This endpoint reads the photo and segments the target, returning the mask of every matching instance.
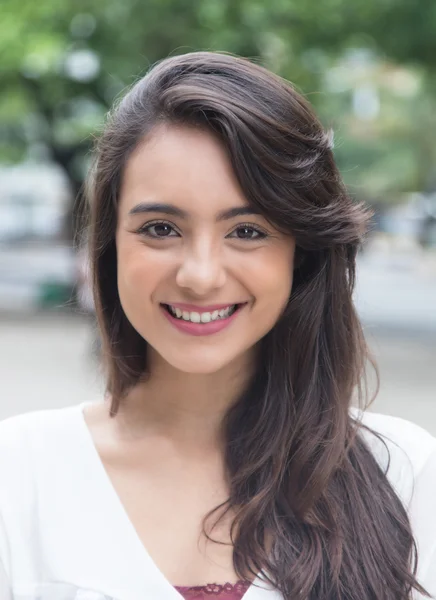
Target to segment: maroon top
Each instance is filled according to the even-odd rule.
[[[182,595],[185,600],[211,600],[211,596],[219,599],[220,600],[241,600],[251,583],[242,581],[244,580],[240,580],[234,584],[227,583],[223,584],[218,584],[214,583],[203,586],[195,586],[191,587],[187,586],[175,586],[175,589]]]

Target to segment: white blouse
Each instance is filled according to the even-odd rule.
[[[83,415],[85,403],[61,409],[35,411],[0,421],[0,600],[182,600],[181,596],[157,567],[140,540],[102,464]],[[386,437],[391,459],[388,477],[408,510],[419,553],[418,579],[431,594],[436,595],[436,439],[420,427],[402,419],[365,412],[363,422]],[[258,577],[255,582],[259,587],[249,586],[243,600],[283,600],[282,595]],[[373,435],[364,433],[372,450],[382,466],[387,465],[387,455],[383,445]]]

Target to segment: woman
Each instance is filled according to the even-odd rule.
[[[436,440],[425,431],[401,419],[363,412],[350,406],[355,399],[365,408],[364,369],[369,356],[352,300],[356,258],[370,214],[349,199],[333,160],[331,138],[322,128],[307,102],[287,83],[261,67],[226,54],[194,53],[163,60],[135,85],[112,112],[100,140],[88,188],[91,207],[89,237],[96,309],[102,336],[108,390],[104,401],[14,417],[1,423],[1,556],[12,593],[18,598],[113,598],[123,600],[219,597],[227,599],[402,600],[436,593],[436,525],[432,515],[436,470]]]

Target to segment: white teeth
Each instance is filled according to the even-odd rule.
[[[204,313],[183,311],[181,309],[170,306],[172,305],[167,305],[172,315],[178,318],[186,321],[190,321],[196,323],[206,323],[223,318],[227,318],[230,314],[234,312],[236,305],[232,305],[226,308],[227,309],[216,310],[212,312],[202,312]]]

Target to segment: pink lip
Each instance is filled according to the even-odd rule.
[[[199,336],[210,335],[219,332],[228,326],[239,314],[243,309],[243,307],[239,308],[231,315],[227,318],[209,322],[210,323],[194,323],[175,318],[162,306],[161,307],[162,311],[172,325],[181,331],[190,335]],[[171,305],[173,306],[182,307],[179,305]],[[188,304],[183,306],[189,306]]]
[[[194,305],[183,303],[171,303],[171,306],[184,310],[191,312],[211,312],[215,310],[219,310],[224,309],[235,304],[241,304],[243,303],[224,304],[208,305],[202,306]],[[169,305],[170,303],[166,303]]]

